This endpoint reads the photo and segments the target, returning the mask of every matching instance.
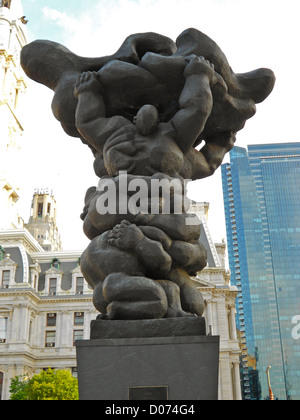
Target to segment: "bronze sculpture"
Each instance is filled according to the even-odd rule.
[[[84,230],[91,242],[81,258],[82,273],[94,290],[94,303],[104,319],[152,319],[169,317],[202,316],[204,308],[202,294],[193,286],[190,276],[203,269],[206,264],[206,252],[200,240],[200,226],[195,217],[187,214],[184,180],[193,180],[211,176],[220,165],[225,155],[234,146],[236,134],[255,113],[255,104],[263,101],[272,91],[275,81],[273,71],[266,69],[259,69],[249,73],[235,75],[222,51],[211,39],[196,29],[188,29],[181,34],[175,43],[170,39],[154,33],[130,35],[113,56],[91,59],[79,57],[60,45],[47,41],[36,41],[22,50],[22,65],[28,76],[54,90],[52,110],[68,135],[79,138],[91,148],[95,158],[94,171],[100,179],[99,188],[93,187],[86,194],[85,207],[81,216],[84,222]],[[130,185],[145,185],[146,193],[139,195],[140,205],[132,205],[133,191]],[[171,186],[168,198],[159,190],[153,195],[151,184],[164,181]],[[103,197],[114,200],[114,211],[105,211]],[[118,196],[105,195],[109,186],[119,192],[125,187]],[[151,206],[156,199],[156,212]],[[204,141],[200,151],[196,148]],[[167,200],[168,212],[164,211]]]

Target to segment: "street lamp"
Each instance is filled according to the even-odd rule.
[[[270,400],[274,400],[274,395],[272,391],[270,378],[270,374],[271,366],[268,366],[267,370],[266,371],[267,376],[268,380],[269,394],[269,396]]]

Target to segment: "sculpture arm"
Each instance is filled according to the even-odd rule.
[[[157,275],[165,276],[169,272],[171,268],[172,260],[170,256],[164,249],[161,243],[150,239],[145,236],[139,244],[136,249],[136,253],[138,257],[147,270],[149,272],[154,273]]]
[[[192,172],[191,177],[193,180],[200,179],[210,176],[214,173],[217,168],[221,165],[225,155],[234,147],[235,139],[235,133],[231,132],[225,132],[217,135],[207,141],[200,151],[195,149],[191,149],[186,155],[186,159],[188,159],[190,163],[192,168]]]
[[[104,101],[102,87],[96,72],[86,72],[79,77],[75,87],[74,95],[78,98],[78,103],[75,116],[75,122],[77,130],[86,141],[98,151],[102,153],[104,145],[110,136],[116,132],[120,128],[131,123],[123,117],[119,116],[115,116],[110,118],[106,118],[106,107]]]
[[[222,79],[214,70],[214,67],[206,60],[203,57],[191,56],[187,58],[188,64],[185,69],[184,74],[186,81],[179,100],[180,109],[171,120],[171,122],[176,132],[176,141],[181,150],[185,153],[193,146],[203,130],[207,120],[211,113],[213,105],[213,98],[211,88],[213,86]],[[225,81],[221,80],[224,84],[224,89],[226,89]]]

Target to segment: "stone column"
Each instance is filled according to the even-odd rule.
[[[232,363],[233,371],[233,376],[234,384],[233,382],[235,400],[242,400],[241,388],[240,377],[240,365],[239,361],[235,361]]]
[[[237,340],[236,320],[236,310],[234,305],[233,305],[229,307],[230,309],[231,326],[230,331],[231,329],[231,339],[233,340]]]
[[[207,301],[206,304],[206,310],[207,330],[208,334],[212,335],[214,334],[213,329],[213,320],[212,307],[212,303],[211,301]]]
[[[236,399],[238,400],[242,400],[241,388],[240,377],[240,364],[239,362],[235,362],[234,365],[235,382],[236,392]]]

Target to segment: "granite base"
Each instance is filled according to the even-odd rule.
[[[139,337],[115,337],[121,326],[128,321],[113,321],[121,324],[115,324],[112,329],[107,328],[109,324],[104,325],[103,336],[106,337],[76,342],[79,391],[81,400],[152,400],[218,400],[218,394],[219,336],[192,335],[197,322],[186,318],[186,335],[184,335],[184,321],[179,320],[177,335],[149,337],[150,331],[155,323],[149,323],[150,329],[145,329],[145,321],[134,321],[128,330],[130,335],[134,334],[134,329],[139,330]],[[156,334],[166,333],[172,322],[167,323],[159,322],[161,327],[156,326]],[[198,320],[198,326],[202,322]],[[93,323],[91,333],[93,334]],[[124,331],[122,335],[126,335]]]

